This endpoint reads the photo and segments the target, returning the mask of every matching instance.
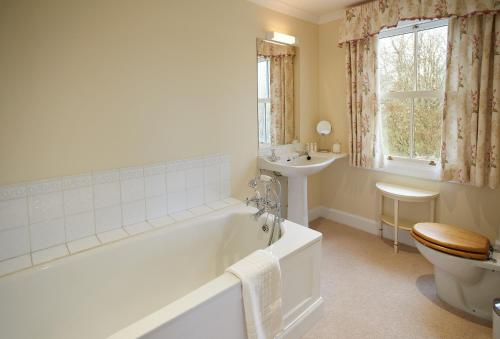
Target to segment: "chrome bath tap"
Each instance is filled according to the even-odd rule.
[[[269,237],[268,245],[272,244],[275,238],[275,233],[278,232],[278,240],[281,235],[281,224],[283,220],[281,216],[281,205],[280,201],[281,193],[281,184],[277,178],[265,175],[260,175],[249,181],[249,186],[255,190],[255,194],[254,197],[245,199],[247,206],[252,205],[259,210],[254,215],[256,219],[267,213],[267,217],[265,223],[261,228],[266,232],[271,230],[270,239]],[[261,195],[258,189],[260,182],[264,187],[264,196]],[[273,221],[270,228],[268,224],[268,220],[271,215]]]

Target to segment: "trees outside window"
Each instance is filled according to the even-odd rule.
[[[379,110],[382,116],[382,134],[384,154],[394,157],[427,160],[438,160],[440,156],[443,98],[446,69],[447,37],[447,20],[437,20],[415,23],[402,23],[397,28],[384,30],[379,34],[378,61],[379,91],[380,95],[379,104]]]

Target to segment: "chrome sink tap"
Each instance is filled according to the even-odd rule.
[[[276,177],[272,177],[265,175],[260,175],[249,182],[249,186],[255,190],[255,196],[251,198],[247,198],[246,201],[247,206],[252,205],[259,210],[254,215],[256,219],[267,213],[266,219],[262,229],[266,232],[271,229],[270,239],[269,237],[268,245],[272,244],[275,237],[275,233],[278,232],[278,238],[281,237],[281,224],[283,220],[281,217],[281,205],[280,201],[281,193],[281,185],[279,181]],[[265,191],[264,197],[261,195],[258,189],[259,183],[263,184]],[[267,223],[270,216],[272,217],[272,224],[270,228]],[[277,189],[273,189],[274,185]]]
[[[280,158],[280,157],[276,155],[276,151],[273,147],[273,149],[271,149],[271,154],[270,158],[269,158],[271,162],[275,162],[281,159]]]

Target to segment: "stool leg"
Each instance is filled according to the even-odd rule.
[[[399,202],[396,198],[394,201],[394,231],[395,229],[394,238],[394,252],[397,253],[398,253],[398,245],[399,247],[398,240],[398,236],[399,208]]]
[[[381,193],[379,204],[379,227],[380,237],[383,238],[383,224],[382,220],[383,208],[383,203],[384,197]]]

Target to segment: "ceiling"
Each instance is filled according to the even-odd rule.
[[[344,13],[343,10],[348,7],[358,4],[364,1],[356,0],[248,0],[250,1],[267,8],[308,21],[316,23],[325,23],[342,17]]]

